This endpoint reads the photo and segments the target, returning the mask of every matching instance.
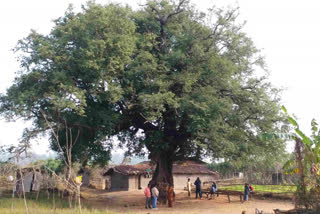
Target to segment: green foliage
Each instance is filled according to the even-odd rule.
[[[51,170],[57,174],[59,174],[62,170],[64,166],[63,162],[61,160],[57,159],[49,158],[50,159],[43,160],[39,160],[32,163],[32,164],[36,166],[40,166],[43,170],[45,166],[48,170],[49,168],[48,172],[51,173],[50,169]]]
[[[297,188],[296,186],[278,185],[253,185],[254,191],[256,193],[296,193],[294,192],[298,189]],[[219,189],[224,190],[243,191],[244,191],[244,185],[232,185],[234,186],[219,187]]]
[[[214,8],[207,14],[197,12],[190,6],[188,1],[151,1],[139,11],[133,11],[129,8],[111,4],[103,6],[91,2],[84,6],[81,13],[75,14],[70,8],[63,17],[55,20],[55,26],[48,35],[42,35],[34,31],[26,38],[18,42],[16,51],[22,54],[20,59],[22,70],[17,77],[15,82],[0,99],[0,113],[9,119],[20,117],[33,120],[34,132],[40,133],[48,129],[40,111],[47,115],[62,143],[67,140],[64,133],[67,128],[72,128],[74,140],[79,132],[79,140],[74,147],[74,161],[89,162],[105,162],[110,156],[109,150],[113,146],[106,140],[116,135],[120,141],[120,146],[127,148],[127,154],[143,154],[145,146],[150,153],[150,158],[155,159],[161,157],[172,161],[186,158],[191,156],[208,155],[218,158],[238,159],[248,157],[256,151],[267,153],[278,153],[283,147],[283,141],[278,139],[264,140],[257,138],[261,133],[273,133],[280,130],[279,124],[282,120],[279,110],[278,90],[272,87],[266,79],[266,75],[257,77],[254,70],[265,71],[263,59],[251,40],[242,31],[243,25],[236,22],[238,10],[233,9],[225,11]],[[54,138],[51,138],[52,149],[56,150]],[[207,22],[209,16],[212,21]]]
[[[122,90],[114,84],[114,79],[109,76],[116,72],[124,71],[124,65],[131,61],[130,57],[135,46],[135,24],[128,19],[129,9],[113,5],[105,7],[89,3],[82,13],[74,14],[71,9],[66,12],[65,16],[55,20],[55,26],[49,35],[42,35],[32,31],[28,37],[19,41],[15,51],[23,54],[20,59],[21,65],[24,69],[17,78],[13,86],[8,90],[7,95],[1,97],[1,108],[4,118],[22,117],[34,120],[34,130],[28,133],[27,138],[33,133],[40,133],[48,129],[40,111],[41,110],[47,115],[55,130],[59,132],[60,142],[65,150],[65,128],[73,128],[73,136],[75,140],[77,131],[81,131],[79,141],[74,148],[74,160],[99,162],[104,165],[110,157],[110,153],[107,147],[102,143],[112,131],[113,121],[117,119],[117,115],[111,111],[113,107],[107,101],[118,100]],[[52,137],[52,148],[60,153]]]
[[[209,168],[220,173],[222,177],[227,177],[233,176],[233,172],[243,172],[246,178],[251,183],[266,183],[271,182],[270,177],[272,173],[276,172],[290,159],[290,155],[285,152],[284,149],[277,153],[270,155],[270,153],[260,150],[260,152],[258,147],[258,151],[253,152],[249,155],[241,158],[225,160],[224,162],[218,163],[212,163],[208,165]]]
[[[311,137],[306,136],[299,128],[298,124],[288,113],[283,106],[283,111],[284,111],[296,134],[291,136],[296,142],[295,155],[295,159],[289,160],[284,167],[288,169],[292,168],[293,166],[298,167],[299,171],[300,180],[297,186],[297,191],[298,199],[296,202],[296,206],[303,206],[307,209],[311,209],[315,210],[319,212],[320,210],[320,170],[319,171],[320,163],[320,134],[318,126],[314,118],[311,122],[311,129],[312,133]]]
[[[225,176],[231,173],[235,172],[240,171],[239,169],[230,162],[223,162],[221,163],[214,163],[208,164],[208,168],[209,168],[214,171],[216,171],[220,173],[220,175]]]

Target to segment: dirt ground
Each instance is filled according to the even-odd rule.
[[[158,205],[158,210],[145,209],[144,205],[145,201],[145,198],[142,190],[132,191],[108,192],[90,189],[83,189],[82,194],[84,198],[83,202],[93,208],[102,210],[106,209],[125,214],[163,214],[161,213],[170,214],[178,214],[182,213],[191,214],[241,214],[243,210],[248,214],[254,214],[256,208],[265,212],[272,213],[273,209],[281,209],[288,210],[294,208],[293,204],[289,201],[265,199],[266,200],[251,198],[248,202],[242,203],[240,201],[239,196],[230,197],[232,202],[229,204],[227,196],[221,195],[211,200],[204,198],[200,200],[194,198],[194,194],[190,199],[185,191],[176,191],[176,199],[173,208],[169,208],[163,205]]]

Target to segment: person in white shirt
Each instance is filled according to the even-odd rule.
[[[152,201],[152,205],[153,209],[157,209],[157,199],[159,195],[159,192],[157,188],[156,187],[155,185],[151,190],[153,200]]]
[[[192,185],[189,177],[187,183],[188,196],[190,197],[191,195],[191,185]]]

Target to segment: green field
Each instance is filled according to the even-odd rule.
[[[254,189],[254,192],[259,193],[294,193],[296,190],[296,186],[292,186],[276,185],[252,185]],[[234,186],[230,186],[220,187],[221,190],[227,190],[240,191],[244,191],[244,185],[232,185]]]

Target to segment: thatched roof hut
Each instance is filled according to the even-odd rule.
[[[92,187],[92,188],[104,190],[109,190],[110,188],[110,176],[105,175],[105,174],[110,168],[114,166],[110,165],[101,168],[101,167],[90,168],[88,167],[82,168],[79,173],[80,174],[82,175],[82,186]]]

